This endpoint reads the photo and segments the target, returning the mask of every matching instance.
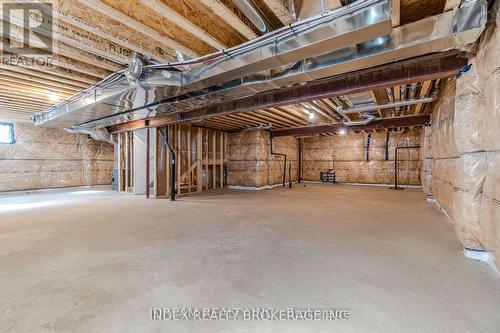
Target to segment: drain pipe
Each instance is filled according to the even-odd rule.
[[[175,202],[176,198],[176,190],[175,183],[176,171],[175,173],[176,167],[176,155],[173,148],[169,142],[168,139],[168,127],[166,127],[166,131],[164,137],[161,133],[161,131],[158,132],[163,136],[165,145],[168,149],[169,150],[171,163],[170,164],[170,173],[171,177],[170,186],[170,200]]]
[[[302,180],[302,138],[298,138],[298,151],[299,149],[298,156],[298,183],[300,184]]]
[[[276,156],[280,156],[284,157],[283,176],[282,182],[282,186],[285,187],[286,179],[286,171],[287,159],[287,155],[285,154],[279,153],[275,153],[273,150],[273,136],[271,132],[270,135],[270,154]]]

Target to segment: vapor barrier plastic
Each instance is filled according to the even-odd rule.
[[[111,184],[113,165],[113,146],[106,143],[95,141],[84,135],[69,134],[61,130],[46,128],[37,128],[29,124],[14,123],[16,140],[15,144],[7,145],[0,145],[0,192],[10,191],[40,189],[92,185]]]

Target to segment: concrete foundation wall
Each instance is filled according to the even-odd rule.
[[[35,127],[26,123],[14,123],[15,139],[15,144],[0,144],[0,192],[9,191],[69,187],[73,186],[111,184],[113,164],[113,146],[106,143],[95,141],[83,135],[76,135],[67,133],[62,130]]]

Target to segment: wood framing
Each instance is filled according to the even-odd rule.
[[[287,129],[272,131],[272,135],[275,137],[286,136],[312,136],[320,134],[326,134],[330,133],[337,134],[342,129],[344,130],[360,132],[361,131],[403,127],[422,126],[427,125],[430,121],[430,115],[420,115],[416,116],[410,116],[389,118],[371,121],[368,125],[350,126],[346,126],[342,124],[334,124],[315,126],[311,126]]]

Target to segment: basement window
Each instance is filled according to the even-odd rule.
[[[14,131],[14,127],[12,123],[2,122],[0,122],[0,144],[14,144],[15,142]]]

